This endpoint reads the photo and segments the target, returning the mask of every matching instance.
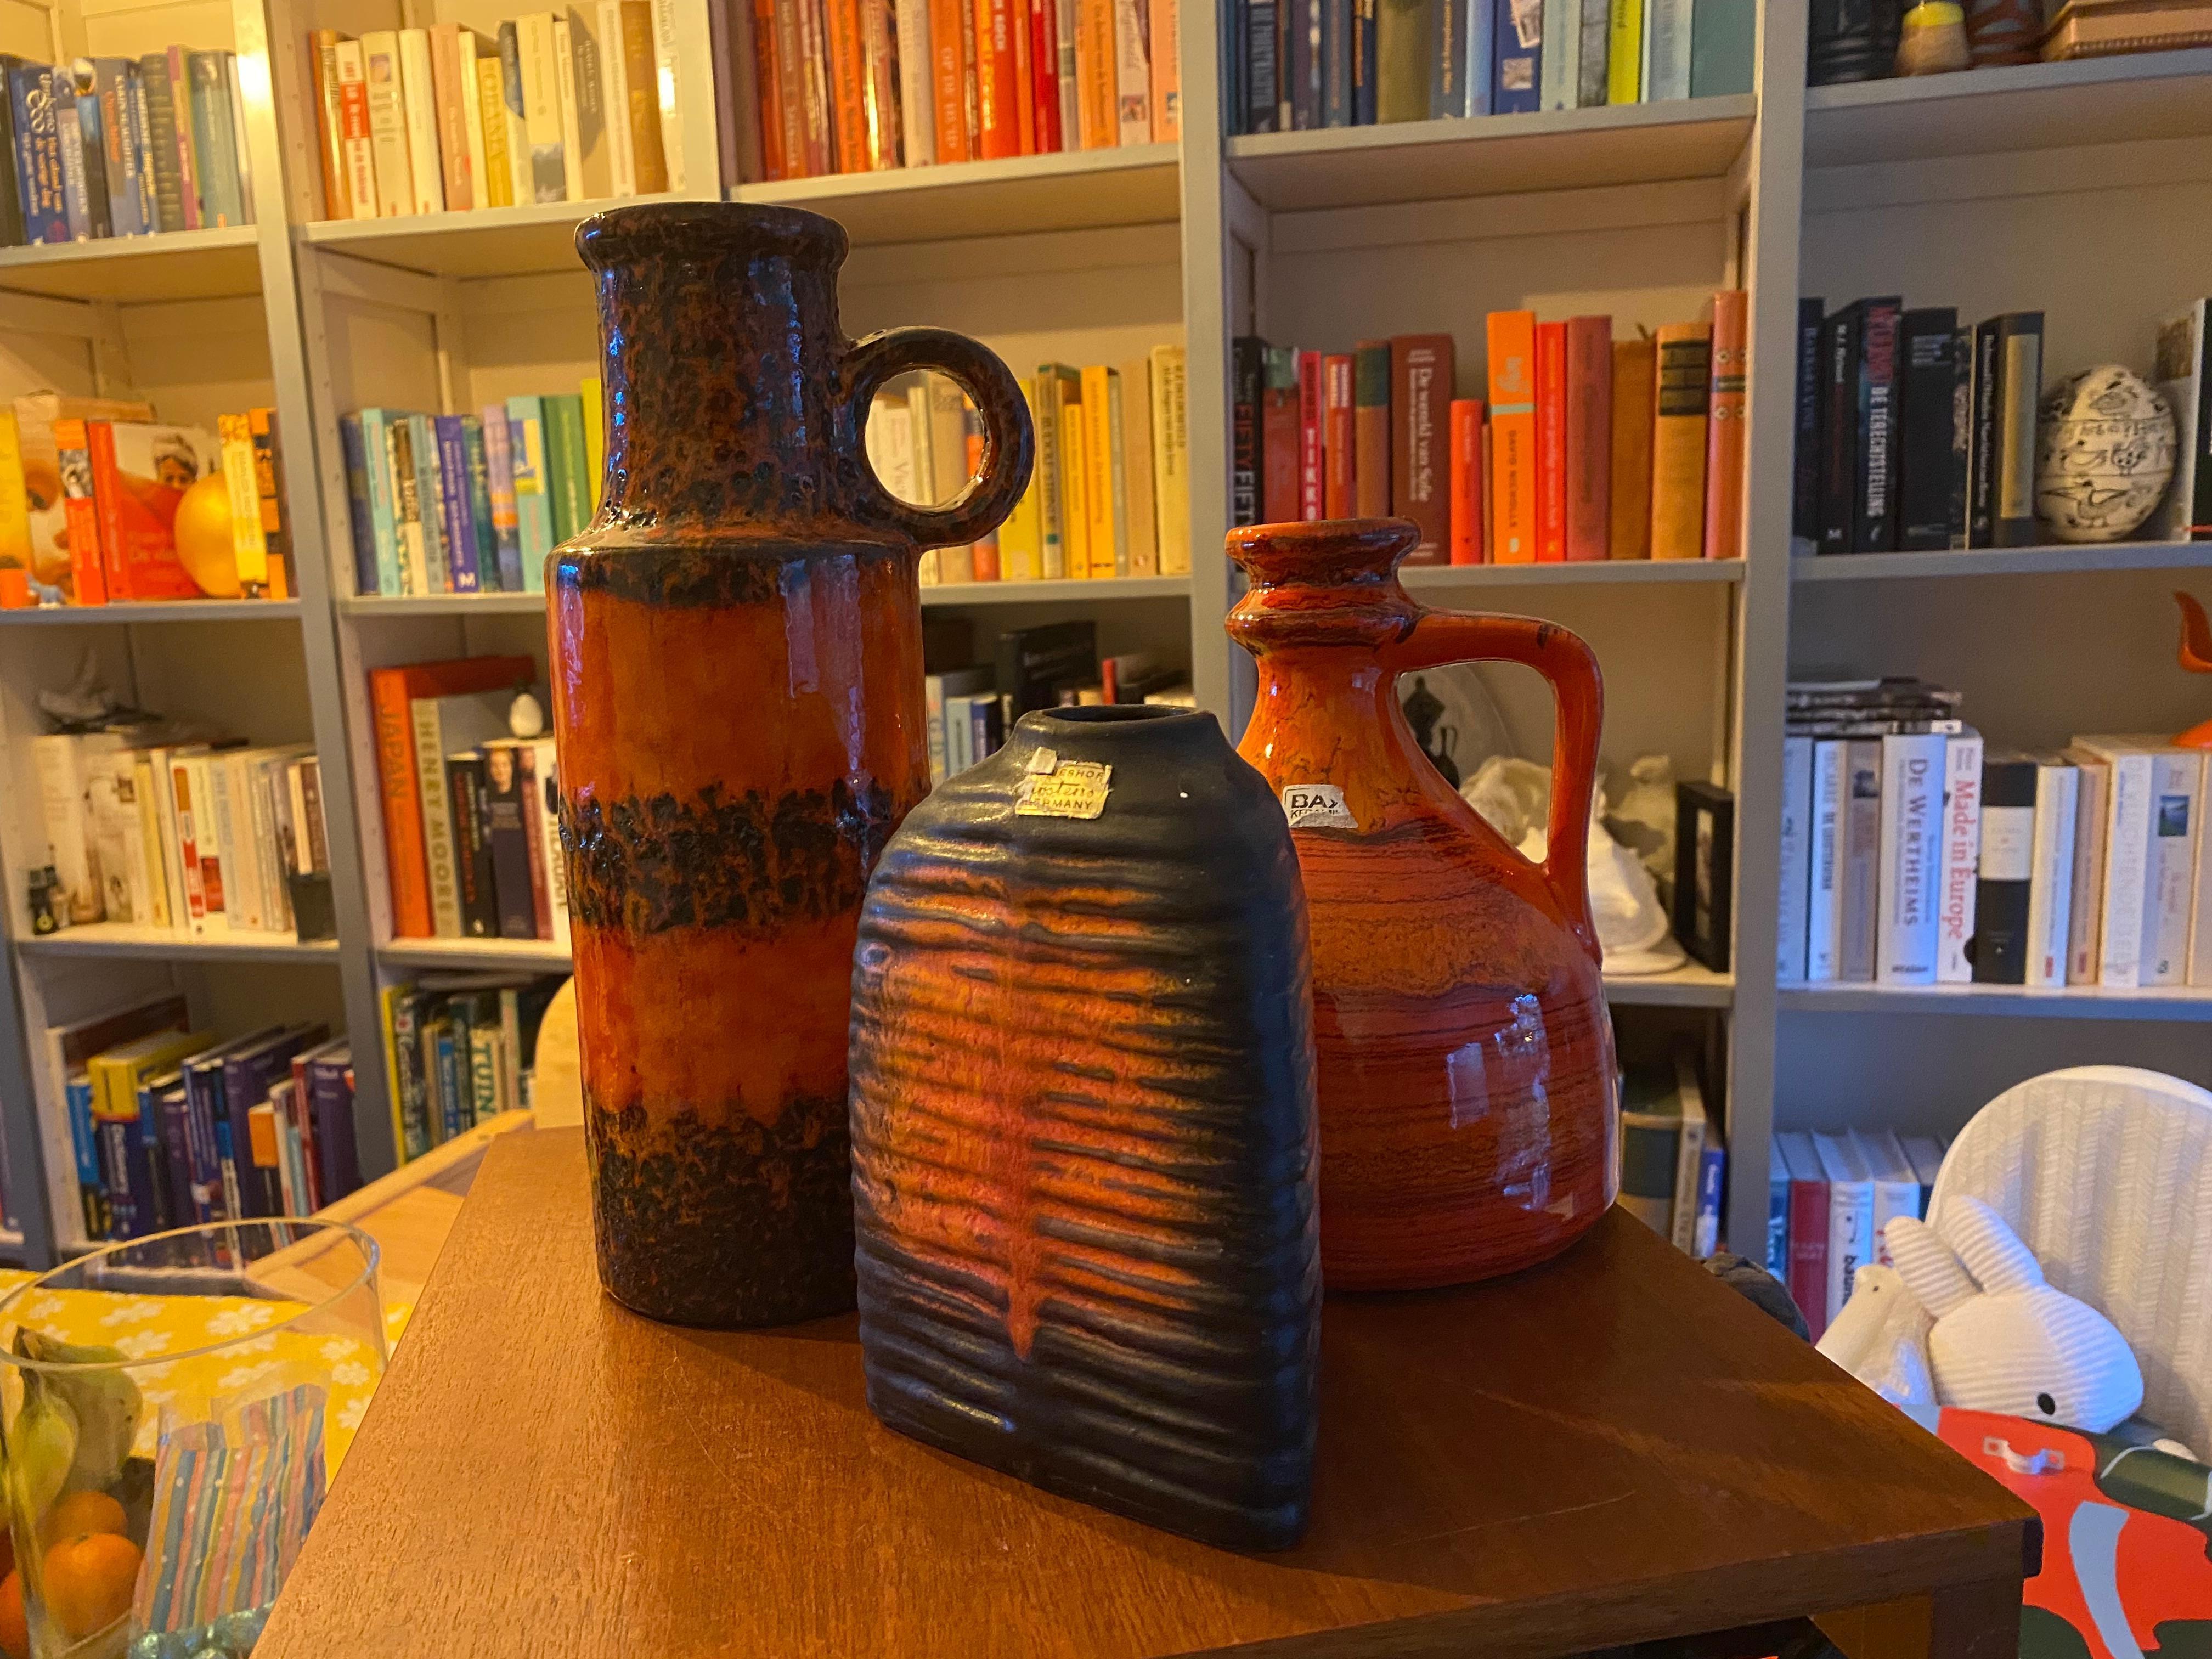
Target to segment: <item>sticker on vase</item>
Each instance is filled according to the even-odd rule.
[[[1358,830],[1358,823],[1346,806],[1341,787],[1325,784],[1287,785],[1281,792],[1282,805],[1291,828],[1336,828]]]
[[[1099,818],[1107,800],[1112,765],[1093,762],[1059,761],[1048,772],[1031,770],[1021,778],[1016,792],[1015,811],[1017,816],[1039,816],[1090,820]]]

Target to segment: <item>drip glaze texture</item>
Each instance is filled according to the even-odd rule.
[[[940,786],[894,836],[868,887],[853,978],[852,1116],[861,1334],[870,1408],[891,1428],[1060,1493],[1227,1548],[1283,1548],[1304,1529],[1311,1480],[1320,1283],[1315,1220],[1314,1083],[1305,911],[1286,824],[1261,777],[1235,756],[1211,714],[1123,708],[1026,714],[1000,752]],[[1026,815],[1017,809],[1025,779],[1074,764],[1112,768],[1095,818]]]
[[[1228,550],[1254,580],[1227,621],[1230,634],[1258,659],[1259,697],[1240,750],[1285,802],[1310,906],[1318,1073],[1322,1274],[1331,1291],[1405,1290],[1463,1283],[1534,1265],[1558,1253],[1593,1224],[1617,1195],[1618,1073],[1586,884],[1587,834],[1602,709],[1599,670],[1586,644],[1565,629],[1531,618],[1432,611],[1406,595],[1395,569],[1419,532],[1404,520],[1358,520],[1256,526],[1231,532]],[[1534,864],[1504,842],[1423,757],[1400,708],[1395,680],[1404,672],[1481,659],[1521,662],[1547,676],[1559,705],[1547,862]]]
[[[587,220],[576,240],[599,290],[607,442],[600,513],[547,560],[559,817],[568,868],[596,1244],[602,1285],[623,1304],[662,1321],[725,1328],[783,1323],[849,1309],[854,1293],[845,1048],[854,933],[868,874],[898,821],[928,790],[917,568],[918,546],[969,541],[1004,518],[1030,474],[1030,432],[1017,386],[996,357],[962,336],[902,329],[849,343],[836,321],[836,284],[846,240],[834,222],[794,210],[685,204],[623,208]],[[981,478],[944,510],[915,508],[889,495],[868,468],[861,438],[873,390],[895,374],[927,365],[952,375],[979,406],[988,436]]]

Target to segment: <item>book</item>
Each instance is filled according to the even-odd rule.
[[[173,532],[175,514],[185,491],[200,478],[221,471],[218,443],[202,428],[131,422],[92,421],[86,426],[94,504],[98,511],[105,591],[110,601],[199,597],[200,590],[178,557]]]
[[[1531,563],[1537,560],[1539,501],[1535,319],[1532,311],[1493,312],[1487,315],[1488,386],[1492,453],[1490,473],[1491,562]]]
[[[398,31],[366,32],[359,40],[363,57],[375,191],[381,216],[399,216],[416,211],[413,163],[410,152],[410,133],[403,81]]]
[[[1828,1241],[1825,1290],[1826,1321],[1832,1323],[1849,1298],[1859,1267],[1873,1260],[1875,1195],[1872,1177],[1856,1145],[1847,1136],[1816,1133],[1811,1138],[1829,1190]]]
[[[4,60],[10,124],[14,143],[14,169],[26,246],[58,246],[70,240],[56,107],[57,77],[52,66],[10,57]]]
[[[1657,383],[1657,343],[1649,335],[1613,343],[1608,551],[1613,559],[1649,558],[1651,555],[1654,439]]]
[[[561,95],[562,61],[556,39],[556,19],[551,13],[538,13],[514,19],[514,46],[518,86],[509,93],[511,101],[519,90],[523,131],[530,162],[530,200],[541,204],[571,200]],[[507,46],[502,32],[501,48],[503,60]]]
[[[1026,9],[1008,0],[974,0],[976,160],[996,160],[1020,155],[1034,140],[1031,126],[1023,119],[1024,81],[1028,36]],[[1080,148],[1112,148],[1118,141],[1115,18],[1114,0],[1075,0]],[[1026,89],[1033,106],[1034,85]]]
[[[1825,319],[1821,326],[1820,355],[1821,452],[1818,552],[1838,555],[1851,550],[1853,505],[1856,498],[1858,420],[1857,392],[1862,307],[1853,304]]]
[[[611,88],[604,60],[606,48],[600,32],[600,9],[595,3],[586,8],[569,7],[559,21],[567,27],[569,77],[564,94],[564,148],[571,132],[565,103],[572,97],[575,110],[573,124],[574,148],[563,160],[573,177],[572,185],[585,200],[598,200],[615,193],[615,145],[610,131],[617,115],[610,102]],[[624,135],[628,133],[627,108],[620,112]]]
[[[376,218],[382,213],[371,109],[368,62],[362,40],[339,40],[333,52],[335,110],[346,216],[362,219]]]
[[[1613,354],[1610,318],[1588,315],[1571,318],[1565,325],[1564,555],[1571,562],[1607,558],[1610,516]]]
[[[448,590],[459,594],[482,591],[483,586],[477,556],[477,533],[469,483],[468,453],[462,416],[440,416],[432,418],[439,483],[439,529],[449,578]]]
[[[1792,741],[1811,744],[1805,980],[1811,982],[1829,982],[1840,979],[1840,947],[1844,922],[1844,830],[1848,785],[1849,742],[1837,738],[1784,740],[1785,788]],[[1789,801],[1785,792],[1785,825]]]
[[[2166,541],[2212,539],[2212,463],[2204,459],[2208,445],[2212,445],[2212,418],[2208,418],[2208,404],[2212,404],[2212,338],[2208,337],[2208,301],[2200,298],[2179,312],[2160,320],[2155,334],[2154,380],[2172,409],[2176,421],[2175,471],[2169,489],[2151,523],[2151,534]]]
[[[1298,446],[1299,416],[1296,351],[1286,348],[1260,347],[1263,362],[1256,428],[1259,458],[1259,507],[1251,522],[1283,523],[1298,520]],[[1389,486],[1386,474],[1386,500]]]
[[[1078,574],[1069,562],[1070,526],[1068,476],[1062,440],[1065,409],[1071,401],[1079,399],[1080,372],[1064,364],[1047,363],[1038,366],[1034,383],[1036,396],[1034,415],[1036,450],[1034,475],[1041,485],[1038,506],[1042,574],[1043,579],[1057,579]]]
[[[1297,354],[1298,401],[1298,519],[1308,521],[1318,520],[1325,515],[1325,469],[1322,353],[1300,349]]]
[[[1613,105],[1635,104],[1641,101],[1644,0],[1612,0],[1607,53],[1607,103]]]
[[[1895,1264],[1887,1242],[1886,1231],[1889,1221],[1901,1214],[1918,1220],[1923,1215],[1922,1194],[1918,1176],[1895,1134],[1885,1129],[1864,1133],[1853,1130],[1848,1136],[1871,1181],[1871,1226],[1868,1240],[1871,1261],[1886,1267]]]
[[[1990,754],[1984,763],[1983,803],[1975,931],[1972,944],[1973,979],[1983,983],[2025,984],[2030,946],[2030,909],[2039,769],[2033,756],[2013,751]]]
[[[1850,550],[1857,552],[1892,550],[1897,544],[1899,451],[1896,425],[1901,301],[1893,296],[1856,301],[1858,358],[1856,368],[1856,438],[1854,445]]]
[[[1951,545],[1952,466],[1956,384],[1957,313],[1952,307],[1905,310],[1900,318],[1898,350],[1898,458],[1896,547],[1902,550],[1941,550]]]
[[[461,141],[466,149],[471,203],[477,207],[512,206],[511,178],[504,151],[503,133],[498,126],[497,58],[495,45],[470,28],[456,27],[453,37],[454,79],[453,97],[459,106],[462,126]],[[487,66],[493,70],[492,126],[488,133],[484,98]]]
[[[2078,783],[2078,771],[2056,756],[2038,756],[2029,904],[2027,915],[2025,984],[2045,988],[2066,984]]]
[[[1015,719],[1036,709],[1057,705],[1060,690],[1095,682],[1098,673],[1096,623],[1087,618],[1007,629],[1000,633],[996,654],[996,689],[1007,702],[1007,714]]]
[[[1086,580],[1091,573],[1091,520],[1088,491],[1091,480],[1086,440],[1089,434],[1080,395],[1063,396],[1059,416],[1060,463],[1061,476],[1063,560],[1067,578]]]
[[[583,529],[592,520],[596,493],[587,458],[582,398],[578,393],[542,397],[544,453],[546,469],[545,492],[550,512],[550,531],[555,544],[567,541]]]
[[[1747,294],[1741,289],[1716,293],[1711,302],[1711,340],[1702,551],[1706,559],[1738,557],[1742,550],[1747,434],[1745,425],[1748,365]]]
[[[1999,405],[1997,392],[2000,333],[1998,320],[1991,318],[1975,326],[1972,334],[1968,397],[1969,410],[1966,546],[1980,548],[1994,545],[1997,478],[1999,467],[1997,434]]]
[[[404,122],[407,164],[407,202],[412,213],[432,213],[444,210],[444,183],[438,131],[438,103],[427,28],[402,28],[398,32],[400,107]]]
[[[1695,1255],[1699,1202],[1702,1195],[1702,1170],[1708,1139],[1713,1130],[1707,1119],[1693,1052],[1685,1044],[1677,1044],[1673,1055],[1673,1068],[1680,1121],[1669,1237],[1677,1249]]]
[[[511,682],[494,690],[414,696],[409,704],[428,900],[434,937],[468,937],[472,919],[465,906],[464,878],[459,860],[463,845],[456,834],[457,815],[447,757],[505,733],[514,689]],[[473,803],[463,802],[462,811],[471,811]]]
[[[1899,1144],[1919,1185],[1918,1215],[1923,1220],[1926,1218],[1943,1156],[1943,1146],[1935,1137],[1899,1137]]]
[[[1354,359],[1350,354],[1327,354],[1322,357],[1322,516],[1334,520],[1352,517],[1357,509],[1354,434]]]
[[[538,908],[538,936],[566,950],[570,939],[566,860],[561,845],[557,817],[557,761],[555,740],[549,737],[533,740],[528,744],[530,787],[529,797],[540,849],[533,879],[543,878],[545,901]]]
[[[1082,371],[1082,411],[1084,441],[1086,574],[1094,579],[1128,574],[1125,467],[1121,459],[1120,386],[1118,372],[1109,366],[1086,366]]]
[[[1982,828],[1982,798],[1985,748],[1980,734],[1968,728],[1949,736],[1947,744],[1938,904],[1938,951],[1936,980],[1940,983],[1964,983],[1973,979],[1972,944],[1976,933]]]
[[[574,43],[568,15],[558,10],[552,15],[550,27],[551,66],[557,116],[562,148],[564,199],[572,202],[586,200]]]
[[[1711,324],[1663,325],[1656,332],[1656,387],[1652,444],[1650,556],[1656,559],[1693,558],[1703,556],[1706,458],[1711,391]]]
[[[1938,949],[1937,908],[1942,839],[1942,796],[1947,738],[1940,732],[1897,732],[1882,736],[1876,979],[1889,985],[1935,983]]]
[[[1797,302],[1796,358],[1793,425],[1792,537],[1812,544],[1820,535],[1823,410],[1821,353],[1824,302],[1819,296],[1806,296]]]
[[[1566,347],[1565,323],[1539,323],[1536,326],[1536,433],[1535,454],[1537,562],[1549,563],[1564,562],[1565,553],[1566,474]]]
[[[1788,1166],[1778,1141],[1770,1139],[1767,1226],[1764,1264],[1768,1272],[1788,1285],[1790,1269],[1790,1244],[1789,1229],[1790,1182]]]
[[[2063,751],[2064,758],[2075,768],[2077,777],[2075,854],[2069,901],[2068,985],[2094,985],[2099,981],[2106,852],[2112,781],[2111,763],[2085,749],[2071,745]],[[2198,876],[2200,906],[2204,890],[2204,863],[2200,852]],[[2197,947],[2212,944],[2212,935],[2197,934]]]
[[[1802,736],[1788,736],[1784,738],[1779,855],[1780,904],[1777,935],[1777,976],[1781,982],[1801,982],[1808,977],[1811,864],[1813,853],[1814,770],[1814,739]]]
[[[1689,98],[1692,62],[1692,0],[1644,0],[1644,26],[1640,100],[1648,103]]]
[[[543,398],[517,396],[507,399],[510,474],[515,497],[520,560],[526,591],[541,591],[544,564],[556,541],[544,422]]]
[[[1189,574],[1191,568],[1190,539],[1190,485],[1187,390],[1187,352],[1183,345],[1155,346],[1149,355],[1153,469],[1153,492],[1159,549],[1159,574]]]
[[[396,595],[404,592],[400,574],[394,485],[391,469],[387,411],[372,407],[340,417],[340,437],[347,478],[356,593],[363,595]]]
[[[1576,108],[1579,84],[1581,37],[1579,24],[1579,0],[1542,0],[1541,33],[1551,48],[1543,54],[1540,72],[1540,107],[1546,111]]]
[[[2201,788],[2201,776],[2191,777],[2189,763],[2195,756],[2170,749],[2160,738],[2077,735],[2073,747],[2109,764],[2111,775],[2106,825],[2106,868],[2100,984],[2129,988],[2180,981],[2169,976],[2175,960],[2186,960],[2187,878],[2180,873],[2189,856],[2188,822],[2198,804],[2191,787]]]
[[[1390,410],[1390,349],[1389,341],[1360,341],[1352,356],[1353,501],[1350,510],[1362,517],[1389,516],[1392,484]]]
[[[1449,407],[1455,385],[1454,344],[1448,334],[1395,336],[1389,343],[1391,362],[1390,400],[1391,511],[1397,516],[1411,520],[1419,528],[1420,538],[1404,562],[1412,565],[1448,562],[1449,520]]]
[[[1141,578],[1160,574],[1152,404],[1149,358],[1139,358],[1123,362],[1111,386],[1120,415],[1114,426],[1121,441],[1116,458],[1123,476],[1120,488],[1128,552],[1126,574]],[[1000,538],[1003,547],[1006,534],[1002,526]]]
[[[1995,449],[1992,546],[2033,546],[2041,539],[2034,509],[2037,410],[2041,388],[2044,317],[2039,313],[2008,313],[1996,319],[1996,365],[1994,393]]]
[[[445,757],[446,799],[453,840],[453,872],[458,895],[459,936],[471,938],[500,937],[501,927],[490,842],[485,820],[485,776],[483,758],[475,749],[471,749]],[[434,912],[436,908],[438,863],[434,856],[432,866]]]
[[[1623,1069],[1621,1082],[1620,1138],[1620,1182],[1619,1203],[1663,1238],[1672,1239],[1682,1127],[1682,1100],[1671,1067],[1633,1066]]]
[[[1492,114],[1533,112],[1540,107],[1543,8],[1529,0],[1492,0],[1494,35],[1494,70],[1492,79]]]
[[[1321,0],[1322,40],[1317,58],[1322,82],[1319,125],[1324,127],[1343,127],[1352,124],[1352,0]]]
[[[1148,38],[1152,101],[1152,139],[1156,143],[1179,143],[1182,136],[1180,60],[1180,0],[1147,0]],[[1363,125],[1375,122],[1376,0],[1354,0],[1355,120]]]
[[[1756,36],[1756,8],[1752,0],[1695,0],[1691,25],[1691,54],[1688,97],[1699,98],[1749,94],[1753,89],[1754,75],[1753,56]]]
[[[1153,140],[1152,44],[1147,38],[1152,9],[1147,0],[1115,0],[1114,9],[1117,143],[1124,146],[1143,145]],[[1349,0],[1331,0],[1332,38],[1340,56],[1342,69],[1330,76],[1330,102],[1343,118],[1328,125],[1348,125],[1350,118],[1351,54]]]
[[[440,172],[442,205],[456,212],[489,204],[480,198],[481,139],[475,157],[471,153],[466,106],[474,100],[464,93],[460,25],[441,22],[427,30],[432,96],[431,117]],[[471,58],[467,92],[473,95],[473,61]]]
[[[508,939],[539,938],[535,889],[543,883],[542,874],[533,884],[532,848],[538,830],[528,795],[536,758],[526,739],[495,739],[483,743],[477,765],[482,774],[477,804],[489,878],[482,883],[493,912],[492,934]]]
[[[1430,119],[1431,67],[1449,61],[1445,55],[1432,52],[1430,21],[1440,0],[1378,0],[1376,13],[1376,119],[1379,125]],[[1292,0],[1272,0],[1249,7],[1254,80],[1247,107],[1247,131],[1258,132],[1279,130],[1274,100],[1270,93],[1276,60],[1271,25],[1279,7],[1288,8]]]
[[[1483,446],[1486,404],[1480,399],[1454,399],[1449,407],[1449,562],[1455,565],[1474,565],[1486,562],[1486,503],[1485,485],[1487,474]]]
[[[1788,1176],[1788,1220],[1789,1258],[1786,1284],[1807,1322],[1809,1334],[1816,1341],[1828,1323],[1828,1291],[1830,1281],[1831,1198],[1826,1174],[1810,1133],[1787,1130],[1774,1134],[1774,1146]]]

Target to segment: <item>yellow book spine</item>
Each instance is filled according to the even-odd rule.
[[[603,383],[599,375],[583,378],[580,388],[592,507],[595,514],[599,505],[604,480],[605,441]]]
[[[1613,0],[1609,22],[1607,60],[1607,103],[1614,106],[1640,102],[1644,0]]]
[[[1042,462],[1040,455],[1027,487],[998,532],[1001,580],[1037,580],[1042,574],[1041,558]],[[1025,378],[1021,386],[1034,428],[1039,414],[1036,380]]]
[[[1156,518],[1158,530],[1159,571],[1163,575],[1190,574],[1189,492],[1186,394],[1186,349],[1182,346],[1159,346],[1150,353],[1150,388],[1152,403],[1152,441]]]
[[[27,495],[16,416],[12,406],[0,404],[0,565],[12,565],[30,572],[33,562]]]
[[[1083,369],[1083,414],[1087,576],[1095,580],[1116,574],[1119,507],[1112,477],[1116,440],[1111,417],[1116,372],[1109,367],[1093,366]]]
[[[495,51],[494,55],[477,58],[476,67],[485,156],[485,184],[490,205],[496,207],[514,206],[513,163],[508,149],[501,64]]]
[[[1710,398],[1710,325],[1668,325],[1658,330],[1656,414],[1654,426],[1650,556],[1656,560],[1702,557],[1705,472]]]
[[[1090,529],[1086,433],[1083,406],[1079,398],[1064,398],[1060,415],[1061,489],[1066,577],[1075,580],[1086,579],[1090,573]]]
[[[268,584],[268,562],[261,519],[250,430],[244,414],[221,414],[217,418],[220,453],[230,515],[231,536],[237,578],[241,587],[250,593],[265,589]]]

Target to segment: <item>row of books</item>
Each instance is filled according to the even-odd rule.
[[[1022,383],[1036,434],[1036,461],[1030,486],[995,533],[970,547],[934,550],[922,557],[924,584],[1177,575],[1190,572],[1188,452],[1184,347],[1169,345],[1118,366],[1045,363]],[[975,413],[952,383],[939,376],[917,376],[878,397],[866,431],[870,461],[886,488],[902,499],[932,506],[953,500],[981,463],[981,437]]]
[[[394,1146],[403,1164],[507,1110],[530,1105],[538,1037],[545,1010],[565,977],[448,973],[386,987],[380,994],[380,1010],[391,1089]]]
[[[316,109],[325,217],[361,219],[654,194],[681,186],[681,155],[672,0],[599,0],[499,22],[495,40],[456,22],[365,33],[357,39],[322,29],[307,35],[308,64]]]
[[[532,691],[540,709],[546,702],[532,659],[517,656],[469,658],[375,669],[369,675],[394,938],[497,938],[568,943],[568,915],[554,792],[556,745],[550,736],[514,734],[518,692]]]
[[[1970,68],[1978,69],[2202,46],[2212,31],[2201,8],[2194,3],[2136,3],[2135,0],[2047,0],[2043,5],[1986,4],[1967,8],[1963,20]],[[1808,84],[1816,86],[1878,79],[1914,72],[1899,52],[1906,0],[1817,0],[1808,14]]]
[[[760,175],[771,180],[1176,141],[1180,138],[1179,0],[757,0],[733,9],[749,20]]]
[[[1785,981],[1931,985],[1975,982],[2046,988],[2212,986],[2212,812],[2206,811],[2206,754],[2155,737],[2079,735],[2060,752],[1997,750],[1956,717],[1957,694],[1904,681],[1794,684],[1784,752],[1781,920],[1777,973]]]
[[[1607,316],[1540,323],[1532,311],[1490,313],[1486,325],[1486,398],[1456,398],[1454,340],[1448,334],[1410,335],[1361,343],[1348,355],[1292,349],[1247,336],[1233,343],[1231,516],[1236,524],[1394,514],[1414,521],[1422,533],[1408,564],[1523,563],[1608,559],[1732,557],[1741,555],[1745,467],[1746,295],[1732,289],[1715,295],[1709,319],[1616,341]]]
[[[1887,1131],[1828,1133],[1784,1131],[1774,1135],[1770,1153],[1770,1179],[1765,1267],[1790,1289],[1816,1341],[1848,1300],[1860,1265],[1893,1265],[1882,1232],[1890,1218],[1899,1214],[1923,1219],[1948,1140],[1930,1137],[1899,1137]]]
[[[271,1026],[228,1042],[191,1025],[184,997],[170,995],[47,1030],[42,1061],[59,1079],[72,1150],[83,1237],[88,1242],[137,1237],[173,1228],[228,1220],[307,1215],[360,1187],[350,1046],[319,1024]]]
[[[341,417],[357,592],[387,596],[542,591],[544,559],[553,546],[584,528],[596,511],[604,451],[603,407],[599,380],[591,376],[578,393],[513,397],[475,414],[434,416],[377,407]]]
[[[1721,1126],[1707,1115],[1693,1048],[1680,1042],[1663,1063],[1625,1065],[1621,1076],[1621,1176],[1619,1202],[1627,1210],[1686,1253],[1702,1261],[1718,1248],[1726,1168],[1726,1149]]]
[[[0,245],[42,245],[254,223],[252,173],[236,56],[229,51],[198,51],[173,46],[135,59],[118,57],[80,58],[56,65],[0,55],[5,95],[0,98],[0,135],[11,165],[0,167]]]
[[[1747,93],[1752,88],[1755,8],[1746,0],[1237,0],[1229,20],[1231,130],[1255,133],[1600,106]]]
[[[927,664],[926,706],[933,786],[995,753],[1020,716],[1038,708],[1097,704],[1148,704],[1195,707],[1187,670],[1147,651],[1099,656],[1094,622],[1084,618],[1004,630],[998,640],[994,660],[946,669]]]
[[[272,408],[218,416],[216,431],[158,422],[149,403],[40,393],[18,398],[0,413],[0,564],[14,563],[29,572],[36,603],[82,605],[201,598],[212,592],[284,599],[298,592],[289,531],[283,503],[283,454]],[[223,483],[221,527],[210,533],[203,513],[191,514],[180,543],[178,515],[195,486],[218,476]]]
[[[32,744],[52,873],[33,880],[30,927],[34,933],[103,921],[168,930],[190,938],[241,932],[334,937],[327,890],[331,866],[318,760],[306,744],[261,748],[204,739],[184,729],[155,722],[147,726],[37,737]]]

